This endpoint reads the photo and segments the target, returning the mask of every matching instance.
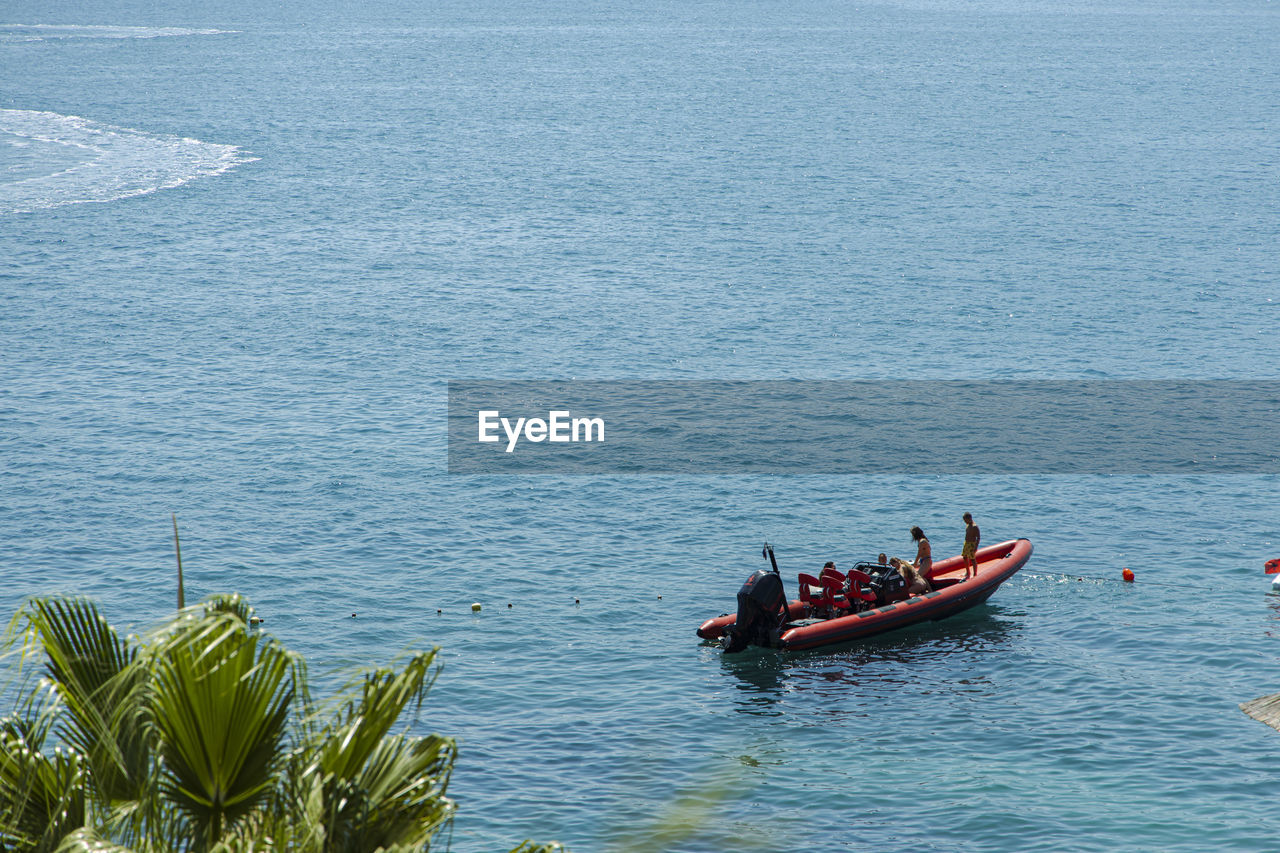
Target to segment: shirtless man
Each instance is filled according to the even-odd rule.
[[[965,563],[966,579],[970,577],[970,568],[972,568],[972,576],[976,578],[978,571],[976,557],[976,552],[980,542],[980,531],[969,512],[965,512],[962,517],[966,525],[964,545],[962,551],[962,557]]]

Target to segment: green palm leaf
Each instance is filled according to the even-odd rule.
[[[413,654],[399,672],[387,667],[379,668],[366,673],[358,687],[360,697],[348,696],[338,716],[338,722],[329,728],[320,745],[318,760],[323,772],[343,778],[352,778],[363,766],[379,743],[398,722],[409,705],[419,708],[439,672],[436,662],[437,648],[424,653]]]
[[[401,736],[386,738],[377,745],[357,775],[349,780],[329,776],[328,851],[358,851],[407,846],[424,849],[434,835],[453,816],[454,804],[444,794],[450,768],[455,757],[453,740],[436,736],[417,738]]]
[[[389,735],[408,707],[418,709],[438,674],[437,649],[411,656],[402,669],[380,668],[368,673],[349,691],[334,723],[324,727],[308,741],[302,753],[311,759],[299,772],[313,817],[324,822],[322,849],[328,853],[343,853],[409,845],[425,850],[432,836],[452,818],[455,805],[445,796],[456,748],[452,739],[435,736],[416,738]]]
[[[23,615],[27,623],[25,654],[38,650],[44,658],[46,675],[65,713],[59,715],[58,734],[82,756],[93,779],[93,790],[101,800],[110,803],[140,798],[145,788],[150,757],[137,693],[144,675],[136,666],[136,649],[120,637],[91,602],[83,599],[52,598],[31,600]]]
[[[56,853],[135,853],[128,847],[102,837],[93,828],[82,828],[68,835],[57,848]]]
[[[0,730],[0,849],[30,853],[52,853],[66,835],[85,824],[86,808],[83,783],[84,769],[78,754],[57,749],[51,757],[44,754],[37,745],[25,739],[20,732],[33,729],[32,720],[22,721],[8,721]]]
[[[183,611],[142,641],[121,639],[91,603],[78,599],[33,600],[22,613],[26,628],[20,639],[24,660],[39,652],[45,677],[21,702],[20,713],[0,720],[0,852],[39,853],[424,853],[456,808],[446,792],[457,749],[452,738],[392,733],[411,709],[416,713],[439,672],[436,649],[409,657],[403,666],[374,669],[341,692],[326,723],[312,709],[303,661],[249,626],[250,606],[240,596],[222,596]],[[45,744],[55,734],[64,744],[51,751]]]
[[[188,620],[155,652],[150,707],[159,737],[162,766],[160,791],[182,816],[199,849],[209,849],[240,821],[267,802],[277,787],[276,771],[284,756],[283,741],[294,691],[292,656],[276,643],[249,632],[238,615],[216,610]]]

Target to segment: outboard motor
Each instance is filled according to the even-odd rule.
[[[738,608],[736,622],[727,629],[724,638],[724,652],[738,652],[750,645],[770,646],[774,634],[784,621],[786,603],[782,580],[776,571],[759,570],[748,578],[737,594]]]

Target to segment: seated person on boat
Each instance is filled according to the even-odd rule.
[[[906,581],[909,595],[917,595],[933,591],[932,585],[928,579],[918,572],[912,563],[895,557],[890,559],[890,564],[900,572]]]

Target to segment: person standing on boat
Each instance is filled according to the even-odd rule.
[[[962,517],[966,524],[965,539],[962,551],[962,558],[965,562],[966,580],[970,577],[969,571],[972,566],[972,576],[976,577],[978,573],[976,554],[980,541],[980,531],[969,512],[965,512]]]
[[[917,573],[927,581],[932,581],[932,565],[931,546],[927,538],[919,526],[913,526],[910,531],[912,537],[917,543],[917,554],[913,566]]]

